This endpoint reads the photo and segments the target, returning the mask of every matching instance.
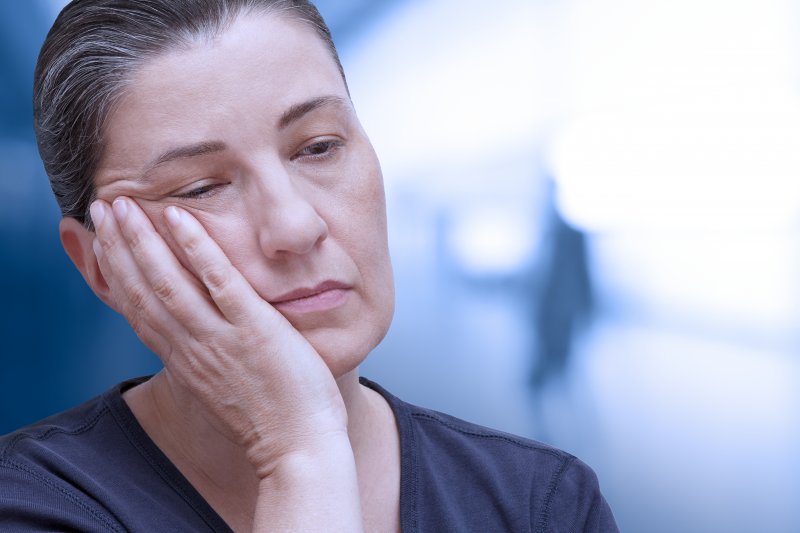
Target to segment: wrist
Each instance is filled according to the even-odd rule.
[[[355,462],[347,430],[343,429],[322,433],[318,432],[299,438],[282,440],[279,445],[263,443],[262,447],[256,446],[247,451],[247,455],[260,482],[271,480],[266,484],[286,481],[300,483],[307,479],[312,480],[317,476],[324,475],[326,471],[336,468],[336,464],[347,465]]]
[[[359,531],[363,529],[361,507],[355,461],[349,439],[344,435],[330,436],[322,446],[310,446],[288,452],[272,463],[270,467],[259,472],[258,501],[255,519],[255,531],[261,531],[260,525],[265,525],[264,531]]]

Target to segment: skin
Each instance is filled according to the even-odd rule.
[[[234,530],[391,531],[399,529],[399,444],[393,416],[382,397],[358,384],[357,366],[386,334],[393,311],[393,288],[387,243],[384,196],[379,163],[354,111],[333,59],[313,31],[299,23],[272,15],[245,15],[217,38],[150,59],[137,71],[104,130],[106,146],[95,180],[98,199],[91,208],[96,234],[66,217],[59,227],[64,248],[97,295],[129,321],[142,340],[164,361],[164,371],[123,395],[143,428]],[[293,299],[292,292],[317,287],[324,281],[331,282],[309,298]]]

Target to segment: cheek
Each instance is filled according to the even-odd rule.
[[[380,245],[385,246],[387,238],[385,197],[381,170],[374,152],[370,149],[365,157],[360,158],[362,165],[356,165],[347,172],[352,176],[361,176],[350,187],[341,194],[340,204],[346,206],[347,213],[339,216],[344,218],[343,222],[347,227],[347,232],[355,241],[364,240],[369,241],[370,246]]]
[[[363,277],[369,288],[369,301],[374,310],[373,319],[380,325],[385,323],[386,328],[393,314],[394,302],[393,273],[389,254],[385,203],[383,185],[379,169],[372,174],[371,179],[366,180],[348,218],[344,222],[349,225],[347,243]]]
[[[222,251],[235,268],[241,272],[252,285],[254,280],[247,270],[255,268],[261,263],[253,259],[259,257],[258,241],[254,227],[242,217],[233,213],[242,212],[236,209],[230,214],[222,215],[203,213],[192,213],[205,229],[211,239]]]
[[[381,276],[380,272],[388,269],[388,248],[385,211],[383,204],[382,195],[370,195],[349,198],[347,204],[338,203],[339,209],[333,208],[327,218],[330,235],[347,253],[355,263],[362,274],[371,284],[375,276]]]

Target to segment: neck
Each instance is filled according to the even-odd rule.
[[[258,481],[242,450],[208,420],[202,407],[186,389],[166,371],[162,371],[143,384],[125,392],[124,398],[147,434],[218,513],[235,530],[248,530],[256,502]],[[386,401],[373,391],[360,385],[356,369],[336,379],[348,412],[348,432],[356,463],[363,502],[377,498],[381,504],[363,509],[385,509],[385,505],[394,505],[392,501],[386,502],[386,491],[377,485],[376,479],[387,478],[395,481],[399,490],[399,447],[393,415]],[[398,471],[393,475],[395,463]]]

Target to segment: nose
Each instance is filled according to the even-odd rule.
[[[290,254],[302,255],[308,253],[328,236],[328,225],[317,210],[311,197],[312,192],[293,182],[287,174],[279,179],[273,174],[262,188],[266,197],[259,195],[259,204],[255,217],[259,219],[258,238],[262,252],[270,259],[278,259]]]

